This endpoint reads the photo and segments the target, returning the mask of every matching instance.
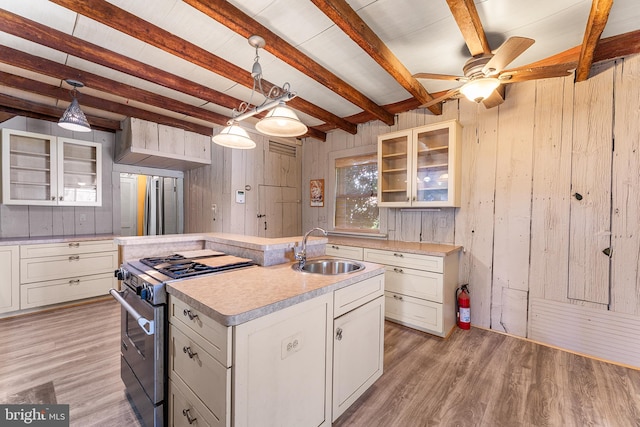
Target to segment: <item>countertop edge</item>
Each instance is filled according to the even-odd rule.
[[[19,245],[29,245],[38,244],[59,243],[90,241],[107,240],[114,240],[120,236],[109,234],[96,234],[92,235],[75,235],[53,236],[22,237],[20,238],[0,238],[0,246]]]

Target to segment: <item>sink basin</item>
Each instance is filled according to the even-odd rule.
[[[325,275],[334,275],[354,273],[365,268],[363,264],[353,261],[338,259],[314,259],[310,260],[307,260],[303,268],[301,270],[298,263],[293,264],[292,266],[293,270],[311,273]]]

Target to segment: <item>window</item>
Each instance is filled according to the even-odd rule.
[[[362,232],[377,232],[379,228],[379,210],[377,204],[377,158],[376,153],[364,155],[339,158],[335,158],[335,181],[336,185],[335,206],[335,230]]]

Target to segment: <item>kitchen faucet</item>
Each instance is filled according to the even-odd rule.
[[[299,269],[303,268],[306,262],[306,246],[308,237],[313,231],[317,230],[322,232],[327,237],[327,231],[319,227],[315,227],[306,232],[303,237],[301,250],[295,254],[295,258],[299,263]]]

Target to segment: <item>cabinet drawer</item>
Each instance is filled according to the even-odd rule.
[[[169,381],[169,392],[168,396],[169,414],[169,426],[178,427],[193,427],[194,425],[202,427],[219,426],[225,426],[224,421],[217,419],[213,414],[188,387],[178,378],[174,378]],[[192,420],[193,424],[189,424],[189,418]]]
[[[444,262],[442,257],[409,253],[370,249],[364,248],[364,260],[366,261],[395,266],[412,268],[421,270],[425,270],[439,273],[443,273]]]
[[[114,286],[114,280],[113,273],[105,273],[103,274],[79,277],[72,279],[66,279],[40,282],[21,285],[20,290],[20,309],[30,308],[52,304],[61,303],[86,298],[104,295],[108,295],[108,290]]]
[[[221,364],[181,330],[179,326],[171,324],[170,329],[169,361],[170,369],[170,378],[175,380],[176,376],[182,380],[200,399],[213,414],[224,423],[230,404],[227,397],[231,394],[231,371]]]
[[[97,241],[82,241],[59,243],[46,244],[24,245],[20,245],[20,254],[21,258],[30,258],[67,255],[77,255],[87,253],[102,252],[117,251],[117,246],[113,240],[101,240]]]
[[[411,327],[443,336],[443,306],[444,305],[390,292],[385,292],[385,317]]]
[[[379,296],[383,295],[384,289],[384,281],[385,275],[381,274],[367,279],[360,282],[335,291],[334,294],[334,317],[337,317],[374,299]]]
[[[21,283],[31,283],[40,281],[60,279],[109,272],[112,276],[117,264],[117,252],[104,252],[102,253],[91,253],[78,255],[60,256],[53,256],[41,258],[28,258],[20,260],[20,277]]]
[[[189,336],[193,339],[219,362],[226,367],[230,367],[232,362],[231,352],[232,350],[231,341],[232,337],[231,328],[222,325],[210,318],[194,309],[190,306],[182,301],[170,295],[169,302],[169,319],[170,323],[179,325],[184,332],[191,331],[195,332],[197,336],[189,333]]]
[[[333,256],[350,259],[362,261],[363,259],[363,248],[340,245],[331,244],[327,243],[325,249],[325,255]]]
[[[387,266],[385,273],[385,291],[392,292],[441,303],[443,302],[443,274],[406,268]]]

